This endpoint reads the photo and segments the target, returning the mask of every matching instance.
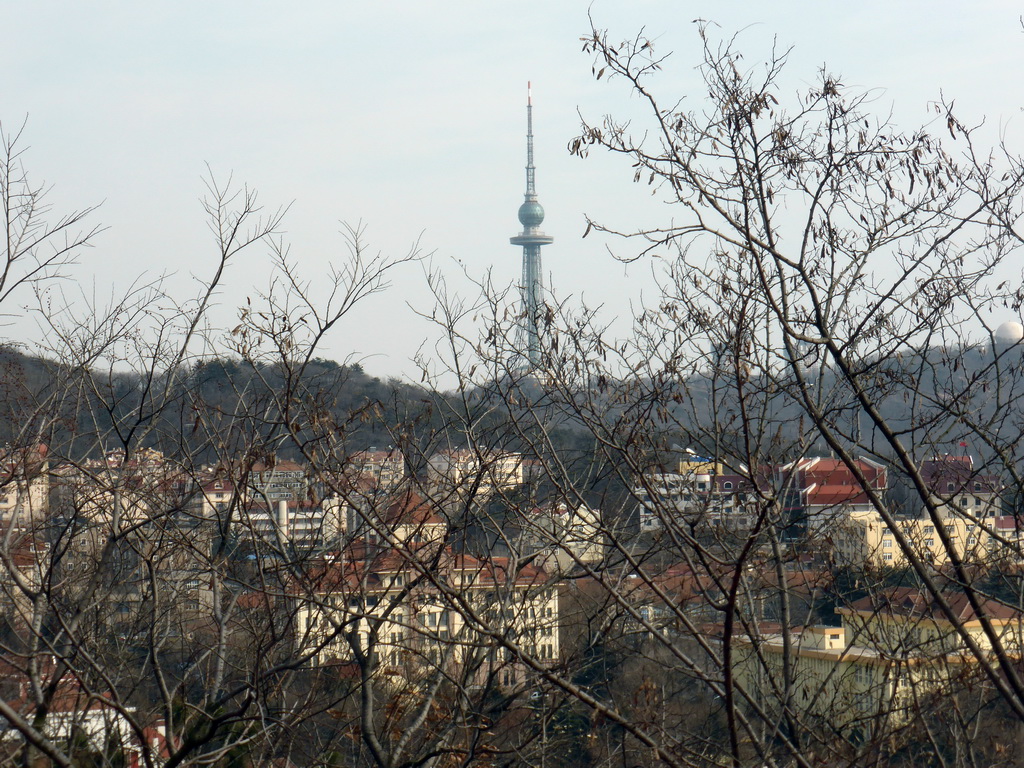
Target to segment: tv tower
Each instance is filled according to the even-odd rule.
[[[532,107],[532,90],[528,82],[527,119],[527,154],[525,199],[518,211],[518,217],[524,231],[509,240],[514,245],[522,245],[523,251],[521,292],[522,297],[521,310],[522,320],[517,335],[517,346],[525,358],[525,367],[537,368],[541,362],[538,322],[542,308],[543,282],[541,260],[541,246],[553,243],[553,238],[544,234],[539,228],[544,219],[544,210],[537,200],[535,185],[535,172],[533,150]]]

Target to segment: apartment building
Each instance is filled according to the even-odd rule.
[[[1001,485],[993,474],[977,472],[970,456],[943,456],[921,462],[920,474],[935,510],[934,516],[923,506],[896,520],[895,530],[887,525],[875,509],[869,506],[849,508],[837,521],[830,534],[836,560],[839,564],[855,567],[905,567],[909,562],[907,549],[925,562],[938,567],[948,565],[951,550],[962,560],[981,563],[996,558],[1020,560],[1020,545],[1016,518],[1001,515]],[[899,537],[906,542],[908,548],[900,547]]]
[[[383,450],[372,448],[354,453],[348,457],[344,475],[354,480],[369,480],[374,488],[386,493],[395,492],[404,484],[407,478],[407,465],[404,453],[394,448]]]
[[[41,444],[27,448],[7,448],[0,455],[0,521],[6,527],[15,527],[29,525],[42,519],[48,514],[49,506],[48,501],[50,486],[48,447]]]
[[[540,554],[540,564],[547,570],[563,573],[573,570],[578,564],[595,565],[604,559],[607,540],[601,519],[600,512],[583,503],[570,504],[565,501],[551,501],[524,510],[522,521],[525,551]]]
[[[883,465],[865,458],[856,459],[850,466],[844,461],[830,458],[810,457],[778,466],[773,473],[773,484],[782,499],[783,509],[791,534],[818,537],[828,533],[837,521],[853,516],[872,513],[875,508],[870,496],[884,493],[888,487],[888,471]]]
[[[475,670],[473,675],[488,676],[507,686],[520,685],[529,671],[518,656],[525,654],[546,663],[560,659],[557,596],[544,571],[530,564],[515,569],[509,558],[480,559],[426,546],[420,549],[384,549],[356,544],[313,574],[314,587],[296,591],[298,648],[316,664],[376,660],[375,672],[380,675],[417,675],[451,667]],[[482,622],[495,629],[510,645],[497,643],[493,635],[478,631]]]
[[[794,705],[843,729],[866,725],[874,718],[908,720],[929,697],[948,696],[957,684],[966,684],[977,672],[978,658],[972,655],[955,626],[961,626],[986,656],[995,650],[982,625],[981,615],[989,622],[1001,648],[1014,655],[1020,654],[1024,613],[992,600],[982,600],[978,614],[963,594],[951,593],[946,596],[955,624],[931,596],[913,587],[893,588],[840,608],[841,626],[813,626],[793,628],[789,633],[788,657],[781,628],[733,638],[736,679],[750,698],[770,711],[779,707],[788,667]]]
[[[274,503],[282,499],[294,500],[304,496],[309,484],[307,468],[296,462],[275,457],[272,461],[254,463],[249,472],[247,493],[255,498]]]
[[[56,658],[43,656],[34,680],[21,669],[5,662],[0,665],[0,692],[8,709],[35,726],[57,748],[73,756],[75,765],[98,764],[98,756],[115,752],[113,763],[128,766],[140,766],[141,744],[129,718],[135,716],[135,709],[113,701],[111,697],[88,689],[68,673],[59,673]],[[6,718],[0,718],[0,754],[5,754],[9,748],[22,746],[25,736]],[[159,742],[163,736],[163,721],[158,721],[151,726],[143,729],[147,741]],[[38,751],[32,765],[51,764]],[[39,701],[39,690],[45,691],[46,701],[43,707]]]
[[[123,528],[143,524],[153,519],[185,513],[189,510],[195,490],[193,480],[174,463],[166,459],[160,451],[143,449],[128,456],[122,451],[111,451],[101,458],[87,460],[77,464],[64,464],[52,470],[52,484],[57,505],[55,511],[65,519],[75,518],[101,529],[112,527]]]
[[[641,531],[651,532],[683,523],[699,527],[702,532],[726,531],[741,532],[749,530],[753,520],[753,485],[748,477],[726,471],[722,463],[699,457],[690,457],[680,461],[676,472],[648,472],[637,478],[632,490],[639,503],[639,524]]]
[[[348,507],[345,501],[337,497],[330,497],[321,501],[306,499],[291,499],[281,498],[271,503],[256,498],[240,503],[233,513],[233,524],[238,535],[260,544],[268,544],[273,547],[285,545],[312,548],[336,547],[347,529]]]
[[[475,450],[466,448],[440,451],[429,458],[427,469],[427,483],[432,492],[443,497],[454,495],[487,498],[497,492],[511,490],[523,484],[526,465],[524,457],[519,453],[495,450]]]

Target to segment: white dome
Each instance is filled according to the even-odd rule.
[[[1024,338],[1024,326],[1020,322],[1008,321],[1001,324],[995,331],[995,339],[999,342],[1011,344],[1021,342]]]

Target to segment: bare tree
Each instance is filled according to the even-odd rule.
[[[670,225],[633,233],[591,220],[589,230],[626,235],[631,259],[661,257],[660,294],[638,310],[627,338],[612,338],[599,312],[550,297],[539,318],[541,364],[525,368],[516,341],[525,318],[486,282],[473,303],[452,296],[440,274],[429,277],[454,390],[418,388],[339,403],[361,379],[352,366],[324,365],[317,352],[362,298],[385,288],[390,270],[415,257],[371,257],[359,229],[346,230],[348,252],[325,281],[306,278],[278,235],[283,210],[263,214],[252,191],[209,182],[207,204],[216,257],[198,295],[175,301],[159,282],[138,286],[103,311],[49,310],[45,376],[13,375],[12,444],[3,457],[3,654],[4,759],[65,765],[134,757],[147,766],[214,765],[789,765],[1013,764],[1023,710],[1021,586],[1019,340],[990,326],[997,311],[1024,303],[1011,261],[1018,252],[1024,166],[1005,146],[988,151],[946,104],[936,104],[936,125],[903,133],[828,73],[792,97],[779,87],[785,53],[749,67],[735,46],[701,26],[703,91],[695,104],[656,97],[661,56],[642,35],[617,45],[596,29],[583,40],[600,79],[625,85],[647,109],[646,121],[585,123],[570,152],[620,154],[675,212]],[[228,331],[213,328],[209,308],[238,253],[266,244],[277,270]],[[46,275],[85,241],[47,250],[10,246],[22,285]],[[40,246],[78,223],[75,217],[38,229]],[[389,447],[374,451],[365,425]],[[428,384],[440,360],[424,361]]]
[[[732,39],[721,41],[701,25],[703,92],[685,100],[657,96],[662,57],[644,35],[618,44],[596,29],[583,40],[599,78],[625,84],[646,108],[646,120],[585,122],[570,152],[622,154],[639,182],[675,206],[671,225],[631,233],[591,220],[587,230],[626,235],[630,259],[661,257],[661,292],[638,311],[627,338],[612,338],[598,313],[550,298],[542,322],[543,363],[524,371],[515,342],[518,319],[486,285],[479,306],[446,302],[447,312],[435,314],[450,335],[461,383],[451,416],[471,447],[517,446],[535,461],[544,486],[562,499],[599,508],[604,559],[589,563],[562,543],[574,569],[562,572],[565,585],[588,590],[584,633],[571,662],[542,676],[610,730],[594,758],[670,764],[898,764],[924,754],[948,766],[1013,759],[970,735],[999,706],[1015,720],[1023,714],[1018,660],[1022,604],[1007,580],[1020,563],[1019,521],[1003,504],[1020,488],[1019,346],[992,322],[1003,311],[1019,312],[1024,296],[1013,259],[1019,252],[1024,164],[1007,146],[987,150],[947,103],[935,103],[936,123],[907,133],[871,111],[871,100],[822,71],[814,84],[790,97],[778,85],[787,55],[776,50],[762,65],[747,65]],[[960,742],[914,726],[936,709],[933,694],[959,688]],[[659,680],[626,672],[617,646],[657,668],[672,697],[659,700]],[[613,670],[595,680],[579,673],[600,650]],[[668,718],[670,698],[704,714]],[[490,318],[482,336],[464,320],[470,315]],[[507,507],[520,516],[529,502],[509,497]],[[882,624],[897,635],[895,647],[877,635]],[[573,457],[567,441],[587,449]]]

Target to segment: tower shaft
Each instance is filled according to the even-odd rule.
[[[517,214],[524,230],[510,240],[511,244],[523,246],[521,294],[521,318],[517,332],[517,346],[527,368],[537,368],[541,362],[540,330],[542,326],[542,314],[544,310],[541,247],[553,242],[553,238],[544,234],[539,228],[544,219],[544,210],[537,200],[535,184],[535,173],[533,143],[532,92],[528,83],[527,122],[527,154],[525,199]]]

